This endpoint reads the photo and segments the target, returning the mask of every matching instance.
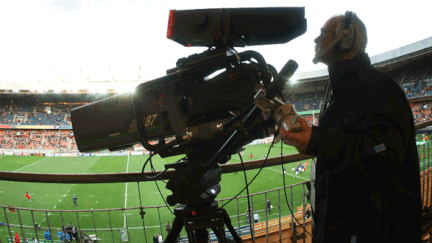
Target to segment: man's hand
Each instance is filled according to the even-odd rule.
[[[299,116],[299,121],[302,128],[302,131],[298,132],[288,132],[281,127],[279,136],[281,136],[286,144],[289,145],[296,147],[300,154],[301,153],[305,153],[305,151],[308,145],[310,138],[312,130],[312,128],[308,125],[306,120],[300,117]]]

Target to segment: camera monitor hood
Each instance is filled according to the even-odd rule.
[[[247,46],[277,44],[286,43],[299,36],[305,33],[307,23],[304,17],[305,13],[304,7],[283,7],[279,8],[235,8],[229,9],[225,8],[217,9],[187,10],[170,10],[167,38],[186,46],[219,46],[242,47]]]

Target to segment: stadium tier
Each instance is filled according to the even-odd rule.
[[[55,94],[51,93],[47,94],[10,93],[5,90],[0,90],[0,124],[3,125],[66,126],[70,128],[71,124],[70,119],[70,110],[78,106],[115,95],[114,93],[106,94]],[[402,87],[407,97],[414,107],[418,105],[418,101],[429,100],[432,96],[432,57],[429,53],[423,54],[421,52],[415,56],[410,56],[403,60],[397,60],[390,64],[375,64],[381,71],[386,72]],[[294,105],[298,112],[311,111],[319,112],[320,103],[325,94],[325,87],[328,81],[328,75],[322,76],[319,71],[315,73],[311,72],[311,74],[299,73],[297,83],[290,84],[290,88],[286,90],[284,94],[286,102]],[[425,116],[420,113],[425,109],[421,109],[415,112],[421,119],[415,119],[424,121]],[[426,106],[422,103],[421,107]]]

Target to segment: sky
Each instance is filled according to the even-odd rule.
[[[289,59],[293,59],[299,64],[298,73],[325,69],[324,64],[312,64],[315,45],[314,41],[325,21],[336,14],[344,14],[346,10],[354,11],[365,24],[368,32],[368,45],[366,51],[372,56],[416,42],[432,36],[430,14],[432,2],[415,0],[407,1],[371,1],[367,0],[357,1],[303,1],[250,1],[221,0],[215,1],[182,1],[80,0],[23,0],[21,1],[0,1],[0,82],[35,82],[40,79],[44,82],[57,82],[64,77],[67,81],[81,80],[88,76],[109,80],[113,73],[119,78],[135,77],[138,73],[142,80],[151,80],[166,75],[166,70],[175,66],[177,59],[202,52],[207,48],[200,47],[185,47],[166,38],[169,10],[174,9],[181,10],[190,9],[263,7],[304,7],[309,28],[306,33],[287,43],[283,44],[237,48],[236,51],[255,50],[262,54],[266,61],[280,70]]]

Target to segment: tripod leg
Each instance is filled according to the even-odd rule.
[[[189,238],[190,243],[195,243],[195,238],[194,234],[192,230],[186,230],[188,235],[188,240]]]
[[[222,211],[224,219],[224,222],[227,227],[229,230],[235,241],[236,242],[241,243],[243,242],[241,238],[237,233],[232,225],[231,220],[229,217],[229,216],[224,208],[219,209]]]
[[[193,234],[195,238],[193,239],[194,241],[192,242],[201,243],[208,243],[209,241],[209,231],[206,230],[208,229],[198,229],[200,230],[196,230],[191,234]]]
[[[224,243],[227,242],[226,239],[226,237],[223,227],[213,227],[212,229],[218,240],[218,242]]]
[[[165,240],[165,243],[175,243],[180,234],[181,231],[184,225],[184,224],[183,220],[182,220],[177,217],[175,217],[173,224],[173,225],[167,236]]]
[[[217,227],[213,227],[212,230],[217,238],[219,242],[220,241],[221,241],[220,235]]]

